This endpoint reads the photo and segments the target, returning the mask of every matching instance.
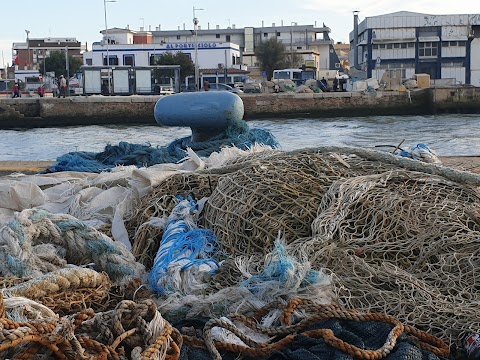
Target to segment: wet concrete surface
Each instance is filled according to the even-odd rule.
[[[54,163],[51,161],[0,161],[0,177],[8,175],[13,173],[34,174],[38,173],[49,168]],[[480,156],[446,156],[444,157],[440,157],[443,165],[460,170],[467,171],[480,174]]]

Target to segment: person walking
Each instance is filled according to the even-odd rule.
[[[43,97],[42,98],[45,96],[45,89],[43,85],[40,85],[37,90],[39,97]]]
[[[208,80],[205,80],[203,84],[203,87],[204,91],[209,91],[210,87]]]
[[[19,96],[19,88],[18,83],[15,83],[13,87],[13,91],[12,98],[18,98]]]
[[[60,89],[59,98],[63,95],[63,98],[65,98],[67,89],[67,84],[66,80],[63,75],[60,75],[59,85]]]

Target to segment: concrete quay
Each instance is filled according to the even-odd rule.
[[[267,94],[241,94],[244,103],[246,120],[262,118],[325,117],[353,117],[377,115],[425,115],[445,112],[480,113],[480,88],[470,87],[446,87],[405,92],[381,91],[370,93],[337,92],[331,93],[289,93]],[[160,96],[75,96],[64,98],[52,98],[26,97],[13,99],[9,98],[0,98],[0,129],[15,128],[51,127],[79,125],[132,124],[156,124],[153,115],[154,107]]]

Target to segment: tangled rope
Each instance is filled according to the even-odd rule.
[[[186,198],[190,196],[195,199],[200,199],[210,196],[218,181],[219,176],[213,175],[202,175],[194,173],[188,173],[184,174],[177,174],[167,178],[163,181],[150,193],[142,198],[138,204],[126,216],[125,224],[132,243],[132,252],[137,260],[143,264],[149,270],[153,265],[153,260],[159,248],[161,239],[170,214],[179,201],[178,197]]]
[[[96,270],[106,272],[111,280],[120,282],[136,276],[141,277],[144,271],[144,267],[135,261],[134,257],[122,244],[115,242],[100,232],[71,216],[63,214],[51,214],[43,210],[29,209],[16,214],[15,218],[0,230],[0,272],[3,276],[26,277],[35,277],[67,266],[67,263],[79,265],[87,265],[93,263]]]
[[[201,142],[193,142],[190,136],[175,140],[167,146],[156,148],[149,145],[135,144],[131,144],[127,142],[120,142],[118,146],[107,145],[102,153],[84,152],[71,152],[58,157],[55,163],[46,172],[72,171],[89,172],[100,172],[108,170],[119,165],[134,165],[138,167],[147,166],[163,163],[175,163],[185,158],[186,154],[186,149],[190,148],[196,152],[198,156],[207,157],[213,152],[218,151],[224,146],[235,146],[242,149],[245,149],[258,143],[273,147],[277,147],[278,143],[272,134],[268,131],[261,129],[250,129],[245,121],[241,120],[232,124],[221,134],[207,141]]]
[[[217,261],[211,257],[218,246],[216,238],[212,230],[198,229],[197,224],[198,217],[201,210],[197,202],[191,198],[180,201],[173,210],[169,218],[160,248],[155,258],[153,267],[149,276],[150,287],[160,294],[166,294],[178,291],[183,294],[197,294],[207,287],[207,278],[218,269],[219,265]]]
[[[316,342],[316,351],[325,346],[335,348],[357,359],[375,360],[387,357],[400,342],[405,342],[404,334],[409,335],[410,339],[415,345],[407,343],[402,347],[398,347],[396,351],[404,354],[408,353],[408,349],[416,346],[439,357],[447,357],[450,351],[448,345],[437,338],[413,327],[404,325],[394,317],[388,315],[375,313],[362,313],[355,311],[342,309],[338,306],[319,304],[298,298],[294,298],[282,310],[281,323],[276,326],[265,326],[258,323],[261,318],[277,307],[279,303],[273,303],[249,317],[236,313],[222,319],[212,319],[206,323],[203,330],[205,345],[213,359],[218,360],[222,359],[218,350],[222,350],[251,357],[267,357],[271,354],[285,349],[300,338],[307,337],[314,339],[323,339],[323,343]],[[357,331],[356,338],[351,338],[358,346],[338,337],[336,332],[341,333],[341,326],[346,326],[352,322]],[[221,328],[228,333],[235,336],[237,340],[228,342],[221,339],[214,340],[214,328]],[[254,334],[263,334],[274,340],[262,342],[253,339]],[[201,342],[191,337],[186,337],[186,344],[200,346]],[[295,312],[302,315],[299,321],[293,323],[292,316]],[[333,329],[329,327],[333,324],[331,319],[340,320]],[[334,359],[334,356],[322,357],[322,359]],[[372,330],[378,331],[372,334]],[[345,331],[341,335],[346,336]]]
[[[18,322],[7,319],[3,296],[0,292],[0,358],[28,359],[41,354],[54,356],[59,359],[107,359],[118,360],[126,358],[126,349],[118,346],[123,343],[131,353],[130,358],[135,360],[164,359],[178,359],[183,340],[179,332],[161,317],[152,301],[145,301],[138,304],[130,301],[121,302],[114,310],[106,313],[95,314],[91,309],[80,312],[72,316],[59,318],[49,318],[24,322]]]
[[[70,313],[84,309],[100,303],[106,298],[111,287],[111,282],[106,274],[98,273],[94,270],[83,268],[65,268],[43,275],[1,291],[5,297],[19,296],[40,302],[57,313]]]

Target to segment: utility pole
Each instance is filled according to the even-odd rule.
[[[199,90],[198,81],[199,76],[198,57],[198,53],[197,34],[199,21],[195,13],[196,10],[205,10],[203,9],[193,7],[193,14],[194,34],[194,49],[195,69],[195,90],[197,91]]]
[[[110,70],[109,51],[108,28],[107,23],[107,12],[106,3],[109,2],[116,2],[116,0],[104,0],[104,11],[105,29],[105,33],[106,51],[107,55],[106,64],[107,62],[108,91],[110,94],[111,82]]]
[[[291,26],[290,31],[290,35],[291,39],[290,44],[290,50],[291,54],[289,55],[291,55],[290,60],[290,68],[293,68],[293,30]]]
[[[293,27],[291,27],[297,24],[295,22],[291,22],[290,33],[291,37],[290,48],[290,57],[291,55],[290,62],[290,67],[293,68],[293,49]]]
[[[27,69],[29,68],[30,62],[30,58],[29,41],[29,35],[30,31],[29,30],[25,30],[27,38],[27,60],[28,58],[27,63]]]

